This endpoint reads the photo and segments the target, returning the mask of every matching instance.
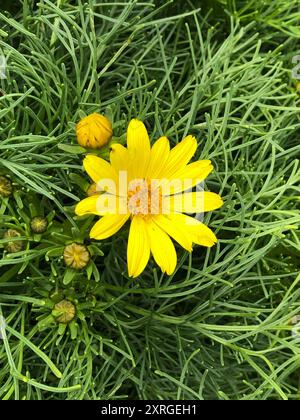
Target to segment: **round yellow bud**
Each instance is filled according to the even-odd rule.
[[[90,260],[90,255],[88,249],[83,245],[75,243],[71,243],[66,246],[63,253],[64,261],[67,266],[77,270],[84,269],[82,268],[86,267]]]
[[[22,240],[10,240],[12,241],[8,241],[5,245],[6,250],[10,253],[15,253],[21,251],[23,248],[24,244]],[[21,233],[18,231],[14,229],[8,229],[4,234],[4,239],[10,239],[21,237]]]
[[[97,113],[93,113],[84,118],[78,123],[76,127],[77,141],[81,146],[95,149],[100,148],[108,143],[113,134],[111,122],[104,116]]]
[[[89,197],[100,193],[99,192],[97,189],[97,185],[96,183],[92,183],[92,185],[91,183],[86,191],[87,196]]]
[[[42,216],[36,216],[32,218],[30,222],[30,225],[32,232],[39,234],[46,232],[48,226],[48,222],[46,218]]]
[[[57,322],[64,323],[68,323],[74,319],[76,313],[76,309],[73,303],[69,302],[71,301],[64,299],[56,304],[55,303],[53,315],[55,316]]]
[[[12,190],[13,190],[11,181],[6,177],[4,176],[0,176],[0,195],[5,198],[6,198],[12,195]]]

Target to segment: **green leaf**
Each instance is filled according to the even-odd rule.
[[[90,251],[91,255],[96,256],[103,256],[104,254],[103,252],[98,245],[94,244],[92,244],[88,246],[88,250]]]
[[[64,285],[68,285],[74,278],[77,274],[78,273],[74,270],[70,268],[69,268],[67,269],[66,269],[63,279],[63,283]]]
[[[85,192],[88,188],[90,184],[89,183],[87,180],[78,174],[72,173],[69,174],[70,181],[71,179],[72,184],[75,184],[81,188],[81,190]]]
[[[75,154],[81,154],[86,153],[86,149],[78,145],[60,144],[58,144],[58,148],[68,153]]]
[[[20,270],[21,264],[16,264],[18,265],[15,265],[4,273],[0,278],[0,283],[4,283],[9,281],[10,280],[15,276],[17,275],[19,268]]]
[[[91,263],[91,264],[93,271],[93,275],[96,282],[99,282],[100,280],[100,274],[96,265],[93,260]]]
[[[88,280],[92,279],[91,278],[91,276],[93,272],[93,268],[92,261],[90,261],[90,262],[86,268],[86,272]]]
[[[69,328],[71,335],[71,339],[73,340],[77,337],[78,329],[78,325],[75,320],[74,320],[69,323]]]
[[[46,260],[50,257],[57,257],[62,256],[63,251],[64,247],[56,247],[48,251],[45,255]]]

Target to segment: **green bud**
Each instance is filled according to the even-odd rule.
[[[34,216],[30,222],[30,227],[33,233],[40,234],[46,232],[48,226],[48,222],[46,218],[42,216]]]
[[[6,198],[12,195],[13,189],[11,181],[7,177],[3,176],[0,176],[0,196],[3,196],[1,197]]]
[[[13,241],[8,241],[5,245],[6,250],[10,253],[15,253],[20,251],[23,249],[24,245],[23,241],[19,240],[11,240]],[[4,239],[7,239],[20,237],[22,236],[21,233],[14,229],[8,229],[4,234]]]
[[[71,302],[65,299],[63,299],[55,305],[52,314],[56,319],[57,322],[66,324],[67,323],[71,322],[74,318],[76,313],[76,309],[74,304]]]

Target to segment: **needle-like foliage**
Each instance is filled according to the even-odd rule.
[[[5,77],[0,82],[0,175],[12,182],[13,194],[0,200],[0,309],[2,338],[0,342],[0,398],[5,399],[280,399],[300,399],[300,347],[299,194],[299,95],[292,75],[293,57],[300,53],[299,0],[238,1],[114,1],[24,0],[20,2],[0,1],[0,54],[6,58]],[[165,134],[174,145],[190,132],[198,139],[197,159],[211,159],[215,169],[208,179],[206,188],[222,195],[224,207],[204,217],[220,240],[212,249],[198,247],[190,254],[178,248],[179,265],[172,276],[162,275],[152,261],[138,279],[128,278],[126,264],[126,230],[106,241],[90,241],[88,233],[93,216],[83,220],[74,216],[74,203],[85,197],[86,178],[81,165],[84,150],[76,144],[75,125],[81,117],[93,112],[105,113],[112,121],[115,137],[123,138],[129,119],[137,117],[144,121],[155,139]],[[62,257],[64,246],[71,241],[86,243],[92,256],[86,271],[75,272],[65,267]],[[68,325],[55,321],[55,302],[63,298],[71,299],[76,308],[76,318]],[[50,224],[45,234],[35,235],[30,228],[31,217],[42,213]],[[6,248],[9,241],[22,244],[23,249],[13,253]],[[11,239],[4,236],[8,229],[17,230],[20,235]]]

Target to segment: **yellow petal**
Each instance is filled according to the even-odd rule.
[[[191,239],[193,243],[207,247],[211,247],[216,244],[217,240],[216,236],[215,235],[209,227],[208,227],[204,224],[200,222],[199,223],[194,226],[195,227],[190,227],[188,230],[191,236]]]
[[[169,275],[173,273],[176,267],[177,261],[177,257],[176,253],[175,248],[169,236],[150,219],[148,219],[146,224],[147,226],[148,235],[150,240],[150,244],[151,252],[156,262],[159,266],[163,272],[165,272]]]
[[[149,260],[150,256],[150,247],[145,220],[141,217],[135,216],[132,220],[130,228],[129,237],[128,241],[127,254],[128,272],[130,277],[136,277],[143,272]]]
[[[95,214],[103,216],[109,214],[127,214],[127,200],[123,197],[119,197],[111,194],[104,193],[100,194],[97,194],[83,200],[77,205],[75,209],[75,213],[80,216],[86,214]]]
[[[160,137],[154,144],[150,152],[150,161],[147,172],[147,177],[154,179],[159,177],[160,173],[162,173],[164,169],[169,156],[170,148],[169,140],[165,137]]]
[[[178,220],[175,214],[170,214],[168,215],[157,215],[152,218],[154,223],[156,224],[162,229],[185,249],[190,252],[192,249],[192,241],[189,235],[186,231],[184,225],[182,225],[182,220]]]
[[[126,175],[126,185],[133,177],[133,171],[132,169],[135,165],[135,163],[132,159],[132,155],[127,148],[120,144],[113,144],[111,147],[110,157],[110,161],[112,166],[115,170],[118,175],[119,179],[119,185]]]
[[[102,217],[99,221],[95,223],[90,232],[90,237],[94,239],[100,240],[105,239],[115,234],[125,223],[128,219],[130,215],[129,214],[123,215],[113,214],[109,214],[111,215],[106,215]]]
[[[136,150],[141,148],[145,150],[146,151],[150,151],[150,143],[148,134],[145,126],[143,122],[137,119],[132,119],[129,124],[128,126],[127,133],[127,143],[128,149]]]
[[[89,147],[94,148],[98,147],[97,146],[97,141],[92,131],[89,135]]]
[[[163,212],[167,214],[170,212],[191,213],[198,213],[211,211],[221,207],[223,205],[223,201],[221,197],[217,194],[212,192],[202,191],[196,192],[188,192],[167,197],[164,197],[163,202]]]
[[[87,155],[84,160],[83,163],[84,168],[90,177],[94,182],[98,184],[97,187],[99,191],[104,190],[116,195],[116,191],[118,184],[118,179],[117,174],[113,167],[109,163],[103,159],[93,155]]]
[[[196,185],[203,181],[213,170],[210,160],[200,160],[187,165],[177,171],[167,180],[163,180],[161,185],[163,189],[163,194],[169,195],[178,193],[194,187]]]
[[[100,194],[96,194],[84,199],[77,204],[75,208],[75,213],[76,215],[81,216],[87,214],[98,214],[97,211],[97,202],[99,195]]]
[[[129,124],[127,131],[127,144],[129,152],[131,156],[135,163],[133,170],[135,178],[143,178],[146,174],[147,168],[149,164],[150,156],[150,143],[148,134],[145,126],[142,121],[136,119],[132,119]]]
[[[190,216],[185,215],[183,214],[177,213],[170,215],[173,221],[173,222],[181,226],[185,231],[189,237],[192,242],[196,244],[208,247],[212,247],[217,241],[215,234],[208,227],[198,220]]]
[[[115,143],[117,144],[112,144],[111,149],[110,156],[110,160],[111,164],[115,170],[116,172],[126,170],[128,166],[129,162],[129,154],[128,149],[123,146],[123,145],[119,144]]]
[[[171,150],[169,154],[169,157],[164,170],[161,175],[162,177],[167,178],[171,176],[177,171],[188,163],[195,153],[197,146],[197,142],[195,138],[191,135],[186,137]]]

